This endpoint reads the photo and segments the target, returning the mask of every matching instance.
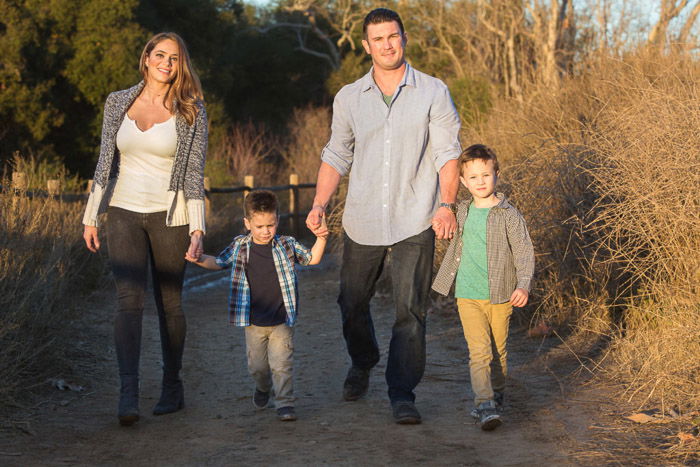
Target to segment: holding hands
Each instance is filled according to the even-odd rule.
[[[457,224],[455,215],[448,207],[440,207],[435,214],[432,221],[432,227],[435,232],[437,239],[452,239],[457,229]]]
[[[203,232],[200,230],[196,230],[192,233],[190,241],[190,245],[186,253],[185,257],[188,261],[192,261],[197,262],[203,254]]]
[[[314,205],[307,216],[306,223],[307,228],[309,228],[316,237],[327,238],[329,233],[326,221],[325,210],[323,206],[319,205]]]

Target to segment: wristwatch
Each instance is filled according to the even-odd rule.
[[[445,207],[449,209],[454,213],[456,212],[456,203],[449,203],[441,202],[439,205],[439,207]]]

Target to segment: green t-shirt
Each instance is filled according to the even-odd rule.
[[[477,208],[472,203],[469,207],[468,215],[463,229],[462,240],[462,253],[457,274],[455,296],[459,298],[486,300],[490,299],[489,291],[486,234],[487,217],[491,208]]]
[[[391,102],[393,98],[393,95],[386,95],[382,93],[384,101],[387,106],[390,106]]]

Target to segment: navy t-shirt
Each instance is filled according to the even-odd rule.
[[[248,263],[246,269],[246,274],[250,289],[251,306],[250,319],[251,324],[257,326],[273,326],[285,323],[287,316],[272,253],[272,243],[261,245],[251,241],[250,246]]]

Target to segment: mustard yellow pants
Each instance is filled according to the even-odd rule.
[[[474,401],[476,406],[483,402],[492,400],[494,396],[494,391],[503,392],[505,388],[505,381],[507,373],[507,355],[506,344],[509,328],[509,323],[512,312],[512,306],[509,302],[501,304],[492,304],[487,300],[480,300],[457,298],[459,314],[469,351],[470,376],[472,388],[475,396]]]

